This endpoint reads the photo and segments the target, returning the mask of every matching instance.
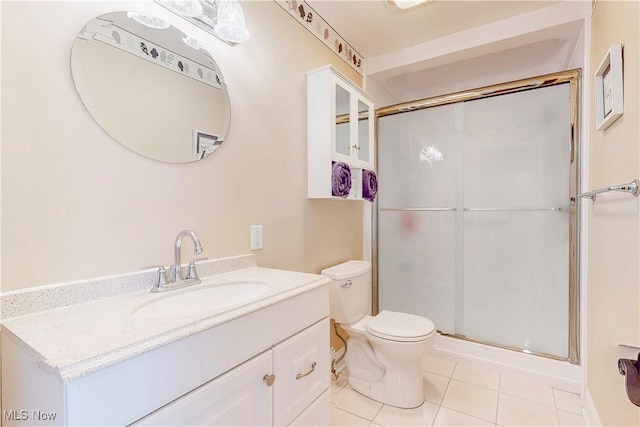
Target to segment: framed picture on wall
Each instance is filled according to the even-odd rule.
[[[596,70],[594,75],[595,95],[595,107],[596,129],[603,130],[610,126],[615,120],[623,114],[623,99],[622,44],[614,44],[608,50],[605,56]]]

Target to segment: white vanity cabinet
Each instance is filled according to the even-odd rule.
[[[268,425],[283,426],[289,425],[299,416],[305,425],[324,425],[329,413],[329,401],[322,394],[327,393],[330,385],[330,374],[328,345],[329,339],[329,322],[327,318],[302,331],[272,348],[136,422],[133,426],[264,426]]]
[[[362,199],[362,194],[358,192],[362,169],[374,170],[374,102],[372,98],[331,65],[307,72],[308,193],[308,198],[332,198],[331,177],[332,162],[345,162],[352,168],[352,176],[355,185],[352,185],[353,193],[349,198]]]
[[[169,425],[227,426],[232,425],[326,425],[329,411],[328,392],[330,383],[329,324],[329,283],[322,278],[320,283],[256,309],[240,308],[237,316],[195,333],[185,333],[182,338],[140,351],[133,344],[120,351],[95,357],[82,364],[48,365],[35,354],[6,327],[2,328],[2,371],[3,410],[9,411],[2,427],[32,425],[60,426]],[[115,356],[118,361],[96,369],[96,364]],[[41,412],[56,414],[54,420],[35,418]],[[275,381],[268,384],[269,375],[275,375]],[[154,337],[143,346],[153,345]],[[70,307],[68,319],[74,319]],[[136,325],[127,319],[123,324]]]

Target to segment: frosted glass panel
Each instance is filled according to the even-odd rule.
[[[570,153],[569,86],[562,85],[464,103],[464,291],[463,332],[468,337],[565,357],[568,353],[569,297],[568,292],[569,270],[569,173]],[[503,209],[507,211],[494,211],[490,209]]]
[[[568,207],[570,146],[569,84],[555,86],[464,103],[464,193],[465,207]]]
[[[450,333],[455,333],[455,308],[454,304],[455,290],[455,253],[454,248],[455,226],[455,212],[380,212],[378,229],[380,245],[378,255],[380,260],[378,273],[379,281],[379,305],[380,309],[406,312],[424,316],[432,320],[438,329]]]
[[[378,237],[379,243],[379,308],[412,313],[427,317],[433,321],[439,330],[455,333],[455,231],[456,211],[437,212],[431,211],[381,211],[379,217]],[[378,122],[378,172],[379,183],[378,206],[383,209],[426,208],[455,208],[456,134],[454,128],[455,106],[444,106],[384,118]],[[427,154],[427,147],[433,147]]]
[[[464,299],[463,334],[467,337],[564,357],[568,356],[569,295],[568,280],[568,212],[465,212],[464,233]]]
[[[455,179],[456,149],[455,114],[456,105],[448,105],[381,118],[378,123],[378,164],[379,186],[379,206],[384,207],[453,207],[455,200]]]

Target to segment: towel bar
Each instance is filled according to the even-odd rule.
[[[629,183],[599,189],[577,195],[577,197],[584,198],[589,198],[595,202],[597,194],[613,191],[618,191],[631,193],[634,197],[638,197],[640,193],[639,183],[640,183],[638,179],[635,179]]]

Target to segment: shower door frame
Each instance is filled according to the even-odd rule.
[[[467,101],[475,100],[562,84],[570,84],[570,132],[571,138],[569,198],[570,202],[569,239],[569,329],[568,358],[557,356],[475,339],[457,334],[441,334],[446,336],[501,348],[568,362],[576,365],[580,365],[580,309],[579,305],[580,297],[580,225],[581,211],[580,204],[576,202],[576,195],[581,192],[580,183],[581,170],[580,165],[580,103],[581,69],[574,69],[565,71],[468,90],[396,104],[375,110],[375,152],[378,152],[378,120],[382,117]],[[375,316],[379,311],[378,286],[378,200],[376,197],[372,211],[372,312]],[[378,156],[375,156],[375,166],[378,170]]]

